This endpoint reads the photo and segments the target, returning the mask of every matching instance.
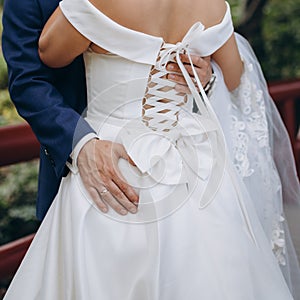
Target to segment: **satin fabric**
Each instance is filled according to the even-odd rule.
[[[136,164],[136,168],[121,158],[118,164],[122,174],[140,195],[139,213],[122,216],[110,209],[107,215],[98,210],[83,185],[76,164],[76,158],[70,167],[71,171],[63,181],[53,203],[8,291],[5,300],[14,299],[70,299],[179,300],[184,299],[229,300],[291,300],[293,297],[270,245],[270,240],[263,227],[253,200],[246,186],[234,168],[234,146],[224,144],[224,148],[219,148],[226,135],[226,124],[206,99],[202,99],[206,105],[199,103],[200,114],[193,113],[193,95],[189,96],[178,117],[178,125],[169,133],[154,132],[140,124],[142,115],[142,100],[155,56],[159,55],[161,38],[150,36],[127,29],[106,18],[86,1],[64,0],[61,4],[62,10],[74,27],[94,41],[111,46],[109,54],[97,54],[90,51],[84,54],[87,80],[88,104],[86,119],[101,139],[122,143]],[[220,153],[226,157],[215,193],[207,204],[199,208],[199,202],[209,187],[214,168],[218,166]],[[211,45],[222,45],[227,39],[220,34],[225,30],[232,31],[232,24],[228,22],[229,6],[225,18],[208,35]],[[142,47],[132,55],[127,46],[119,41],[124,32]],[[88,26],[91,15],[104,25],[111,29],[110,36]],[[221,72],[216,67],[219,100],[230,95],[224,86]],[[189,43],[194,39],[200,39],[204,28],[199,24]],[[177,44],[181,51],[184,44]]]

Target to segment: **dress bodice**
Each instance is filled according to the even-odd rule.
[[[88,101],[87,119],[100,137],[121,143],[142,174],[147,174],[157,182],[174,185],[181,183],[187,183],[191,186],[192,173],[196,174],[202,180],[207,181],[207,188],[202,196],[200,206],[205,207],[213,198],[219,183],[222,179],[225,161],[225,151],[222,130],[195,71],[194,76],[196,83],[192,79],[181,61],[180,54],[184,52],[189,56],[192,69],[191,54],[197,54],[203,56],[209,56],[222,46],[234,32],[228,2],[226,12],[221,22],[206,29],[200,21],[193,24],[181,41],[175,44],[167,43],[162,38],[130,29],[121,25],[109,18],[87,0],[64,0],[59,4],[62,12],[72,25],[83,35],[96,45],[108,51],[108,54],[99,54],[89,50],[84,54],[86,70]],[[175,59],[178,64],[192,94],[177,93],[172,82],[164,77],[167,73],[166,66],[168,62]],[[196,101],[200,114],[192,114],[193,100]],[[195,84],[199,85],[201,96],[197,90]]]
[[[97,124],[101,124],[100,120],[106,122],[115,123],[119,125],[127,120],[140,117],[142,110],[142,100],[147,83],[147,75],[151,67],[150,65],[137,63],[114,54],[99,54],[89,51],[84,54],[86,73],[88,101],[87,118],[96,131],[98,132]]]
[[[155,36],[127,28],[114,21],[108,17],[87,0],[64,0],[60,2],[60,7],[63,13],[68,20],[78,31],[95,44],[104,49],[110,52],[133,61],[148,64],[154,65],[156,61],[159,52],[163,44],[167,44],[162,37]],[[192,53],[198,54],[202,56],[209,56],[222,46],[226,42],[233,32],[233,27],[229,4],[226,2],[227,9],[223,19],[220,23],[206,29],[200,21],[195,23],[186,34],[183,40],[187,40]]]
[[[178,54],[188,49],[190,53],[206,56],[210,55],[223,45],[233,32],[233,27],[228,2],[226,13],[222,21],[218,24],[209,28],[205,29],[201,22],[197,22],[191,27],[182,40],[176,44],[166,43],[163,38],[147,34],[127,28],[114,21],[108,17],[87,0],[62,0],[59,5],[65,16],[78,31],[95,44],[108,51],[108,55],[95,53],[90,50],[84,54],[86,69],[88,100],[88,118],[99,120],[99,115],[108,115],[123,119],[140,117],[144,110],[153,106],[163,106],[161,110],[173,110],[169,105],[162,105],[162,99],[166,98],[173,101],[180,105],[184,102],[185,110],[192,111],[192,98],[170,91],[175,86],[169,80],[154,79],[155,70],[151,70],[152,66],[161,73],[161,78],[166,74],[165,65]],[[153,85],[157,85],[154,97],[144,97],[149,89],[154,92]],[[155,82],[149,82],[149,74]],[[168,86],[163,91],[158,89],[162,89],[164,85]],[[173,116],[178,112],[174,111]]]

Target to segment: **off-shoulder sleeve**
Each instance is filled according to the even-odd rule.
[[[226,12],[221,22],[213,26],[203,30],[198,37],[191,42],[190,46],[194,53],[203,56],[208,56],[212,54],[216,51],[223,46],[233,33],[234,31],[230,8],[229,4],[226,1],[226,8],[227,6]]]
[[[64,0],[59,3],[59,5],[64,15],[68,20],[78,31],[92,42],[102,48],[110,52],[137,62],[149,64],[155,64],[157,56],[163,42],[163,38],[156,37],[132,30],[117,23],[108,17],[99,10],[91,3],[87,0]]]
[[[133,30],[119,24],[111,19],[99,10],[88,0],[64,0],[60,2],[60,7],[64,15],[68,20],[78,31],[92,42],[100,47],[105,49],[110,52],[136,62],[150,64],[154,65],[158,54],[164,42],[163,37],[158,37],[141,32]],[[227,9],[223,19],[220,23],[206,29],[200,22],[195,23],[191,28],[198,24],[196,32],[194,32],[190,42],[190,47],[194,53],[204,56],[211,55],[225,43],[233,33],[233,27],[229,4],[226,2]],[[186,35],[191,35],[190,30]]]

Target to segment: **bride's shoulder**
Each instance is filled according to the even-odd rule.
[[[142,3],[148,3],[144,0],[116,0],[112,1],[102,0],[87,0],[90,2],[96,7],[103,12],[108,13],[117,13],[121,11],[125,13],[131,10],[138,9],[145,4]],[[151,0],[147,2],[152,2]]]
[[[206,1],[208,0],[203,0],[203,6],[205,6],[204,11],[206,12],[204,18],[203,22],[206,27],[210,27],[220,23],[223,19],[227,9],[226,1],[222,0],[212,0]]]

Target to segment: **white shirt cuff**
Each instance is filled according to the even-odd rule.
[[[94,133],[88,133],[88,134],[81,138],[81,139],[76,145],[70,155],[71,160],[72,158],[72,163],[73,167],[77,168],[77,159],[80,152],[83,146],[89,141],[95,138],[99,139],[99,137]],[[70,164],[68,162],[67,166],[70,168]]]

